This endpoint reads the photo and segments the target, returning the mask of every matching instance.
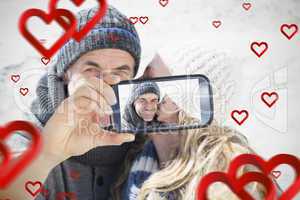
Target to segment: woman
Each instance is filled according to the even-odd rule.
[[[172,134],[149,134],[148,140],[143,148],[142,152],[136,157],[132,165],[126,182],[123,187],[122,194],[118,197],[121,199],[137,199],[141,200],[146,199],[196,199],[195,194],[197,186],[201,178],[211,171],[226,171],[232,159],[239,154],[254,152],[248,146],[245,138],[229,128],[223,128],[216,126],[214,123],[206,128],[192,129],[182,130]],[[182,125],[186,125],[197,122],[197,119],[191,117],[174,103],[170,97],[165,95],[159,105],[159,108],[157,113],[159,121],[166,124],[174,123]],[[228,188],[220,184],[214,184],[209,192],[210,199],[238,199]],[[252,194],[257,199],[263,199],[264,195],[264,189],[259,187],[255,182],[248,186]],[[251,170],[244,166],[239,173],[241,174],[246,171]]]

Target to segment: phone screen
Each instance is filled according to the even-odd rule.
[[[117,85],[113,86],[117,99],[117,104],[113,105],[114,115],[110,117],[111,123],[110,129],[114,129],[118,132],[147,133],[151,132],[172,131],[182,129],[203,127],[208,125],[211,121],[213,116],[212,97],[211,87],[208,78],[202,75],[185,75],[181,76],[172,76],[149,79],[141,80],[122,81]]]

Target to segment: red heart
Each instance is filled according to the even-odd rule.
[[[222,24],[220,20],[216,20],[212,22],[212,25],[216,28],[220,27],[221,23]]]
[[[25,188],[28,193],[34,197],[39,193],[41,192],[43,187],[42,188],[42,183],[38,181],[35,182],[27,181],[25,185]],[[37,184],[37,188],[36,186]]]
[[[268,48],[268,44],[266,42],[262,42],[258,43],[259,42],[253,42],[251,45],[251,49],[259,58],[266,52]],[[258,47],[260,49],[255,49]],[[260,47],[263,46],[262,48]]]
[[[15,83],[19,81],[20,79],[20,75],[11,75],[11,80],[15,82]]]
[[[44,65],[46,65],[50,62],[50,58],[44,57],[42,57],[41,60]]]
[[[114,43],[120,40],[120,37],[116,35],[112,34],[114,33],[109,33],[107,36],[108,40],[109,40]]]
[[[270,93],[266,92],[263,92],[261,95],[261,99],[269,108],[273,106],[279,98],[279,95],[275,92]]]
[[[8,158],[8,161],[11,161],[11,152],[9,151],[4,143],[1,142],[6,140],[11,134],[17,131],[24,131],[31,136],[31,144],[28,148],[13,164],[9,163],[2,163],[0,167],[1,171],[0,180],[0,188],[4,188],[18,176],[31,162],[38,154],[41,148],[42,143],[39,130],[30,123],[25,121],[12,121],[5,126],[0,128],[0,149],[5,157],[3,158]]]
[[[28,94],[29,90],[28,88],[20,88],[19,92],[24,96]]]
[[[8,166],[11,159],[12,159],[11,156],[9,149],[7,149],[7,148],[4,144],[3,146],[1,142],[0,145],[0,152],[2,152],[1,160],[0,165],[0,170],[2,173],[2,168],[4,169]],[[0,126],[0,131],[1,131],[1,127]],[[1,179],[1,175],[0,177]],[[1,132],[0,133],[1,135]]]
[[[67,197],[71,200],[77,200],[77,197],[75,193],[73,192],[59,192],[58,194],[57,192],[57,196],[56,200],[63,200]]]
[[[41,194],[42,195],[47,198],[49,197],[49,190],[44,188],[43,186],[40,192]]]
[[[129,20],[131,23],[132,24],[136,24],[138,22],[139,18],[137,17],[130,17]]]
[[[276,191],[275,187],[270,179],[265,175],[261,173],[257,172],[249,172],[244,174],[240,177],[238,179],[234,176],[221,172],[211,172],[202,178],[200,183],[197,188],[197,200],[208,200],[208,197],[207,192],[210,185],[217,182],[222,182],[229,186],[229,187],[240,199],[245,200],[253,200],[253,199],[244,189],[245,186],[251,182],[257,182],[262,183],[265,187],[267,191],[266,200],[273,200],[276,195]]]
[[[243,3],[242,5],[245,10],[248,11],[251,7],[252,6],[251,3]]]
[[[276,179],[280,177],[278,176],[281,176],[281,172],[279,171],[272,171],[273,178],[274,176]]]
[[[139,19],[141,23],[146,24],[148,22],[149,18],[146,16],[141,16]]]
[[[48,58],[51,58],[72,36],[76,28],[76,20],[72,13],[67,10],[62,9],[58,9],[54,11],[53,10],[50,14],[46,14],[44,11],[37,9],[30,9],[26,11],[21,15],[19,23],[19,27],[20,31],[24,38],[28,40],[31,44],[33,46],[44,56]],[[69,19],[71,24],[65,27],[66,31],[53,45],[50,49],[46,49],[43,45],[41,45],[40,41],[35,38],[27,29],[26,23],[32,16],[35,16],[41,18],[46,24],[50,24],[51,22],[59,19],[63,16]]]
[[[247,118],[248,118],[249,114],[247,110],[240,110],[242,111],[237,110],[233,110],[231,113],[231,116],[232,118],[237,124],[242,125]],[[243,114],[244,114],[244,117],[243,115],[241,119],[240,116]],[[238,114],[238,116],[235,115]]]
[[[100,23],[101,20],[105,15],[108,8],[108,5],[106,0],[97,0],[99,3],[99,8],[96,14],[94,15],[92,19],[88,21],[84,27],[80,30],[75,30],[73,37],[77,42],[80,42],[82,38],[86,36],[93,27],[98,23]],[[57,20],[57,21],[60,25],[66,29],[68,29],[69,23],[70,22],[66,21],[61,17],[60,16]],[[60,0],[51,0],[49,4],[49,8],[50,12],[54,12],[56,9],[57,2]],[[70,0],[78,7],[86,0]]]
[[[280,29],[281,31],[285,36],[286,37],[290,40],[291,40],[298,31],[298,26],[295,24],[283,24]]]
[[[252,154],[243,154],[237,157],[231,162],[230,167],[228,174],[232,176],[234,176],[241,165],[251,164],[256,166],[260,168],[265,175],[269,175],[272,171],[273,169],[282,164],[287,164],[293,167],[295,171],[296,175],[294,182],[286,191],[282,193],[280,198],[278,199],[281,200],[293,199],[293,197],[297,195],[297,194],[300,190],[300,160],[296,157],[292,155],[286,154],[280,154],[276,155],[273,157],[268,161],[263,160],[263,159],[256,155]]]
[[[80,177],[80,172],[75,170],[71,170],[70,173],[70,177],[75,180],[79,179]]]
[[[161,6],[165,7],[169,2],[168,0],[160,0],[159,2]]]

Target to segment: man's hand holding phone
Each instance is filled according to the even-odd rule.
[[[129,142],[134,140],[134,135],[125,133],[120,134],[102,129],[97,119],[98,119],[106,115],[112,115],[112,110],[111,106],[116,103],[116,98],[112,87],[99,78],[81,76],[70,81],[69,88],[69,97],[64,100],[45,126],[44,131],[44,138],[46,142],[44,148],[46,153],[56,157],[62,161],[72,156],[81,155],[94,148],[99,146],[116,145],[120,145],[125,142]]]

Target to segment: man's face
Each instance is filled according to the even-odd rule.
[[[139,116],[145,121],[152,121],[154,117],[157,110],[158,104],[158,97],[156,94],[152,93],[147,93],[140,96],[135,100],[134,105],[136,111]]]
[[[69,80],[76,76],[80,74],[85,75],[89,77],[98,77],[103,79],[107,83],[111,85],[117,84],[119,81],[132,79],[134,72],[134,66],[135,62],[133,57],[127,52],[122,50],[116,49],[100,49],[98,50],[91,51],[81,56],[68,70],[66,75],[66,79]]]

